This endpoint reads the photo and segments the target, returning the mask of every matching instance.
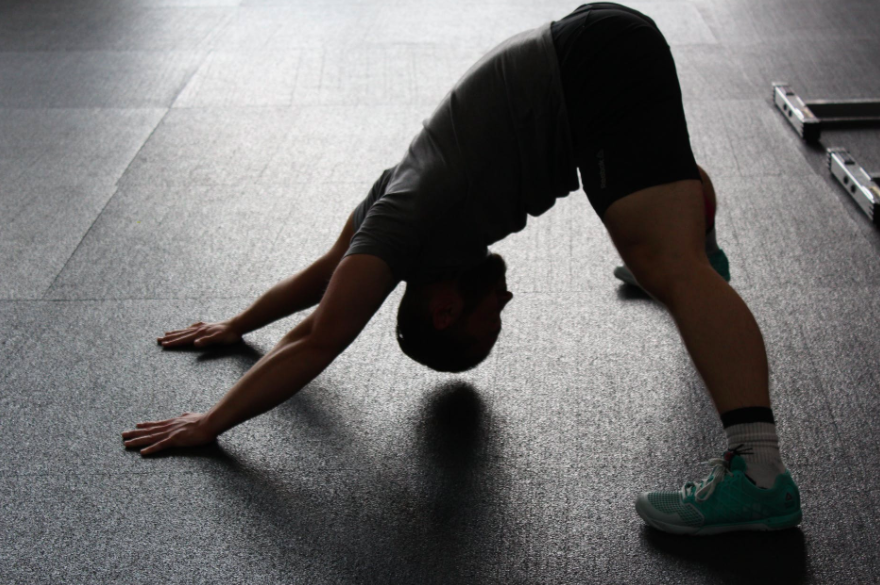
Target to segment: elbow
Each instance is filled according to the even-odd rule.
[[[341,339],[333,336],[323,335],[313,329],[311,320],[307,319],[282,338],[282,345],[290,347],[295,345],[298,351],[304,351],[312,355],[321,355],[321,361],[331,362],[345,350],[348,344],[343,343]]]
[[[312,314],[311,314],[302,321],[282,338],[282,342],[289,344],[296,343],[305,340],[312,334],[313,324]]]

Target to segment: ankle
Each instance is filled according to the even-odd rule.
[[[772,488],[778,475],[786,471],[780,455],[777,432],[771,409],[764,407],[750,407],[727,412],[722,417],[728,440],[728,448],[743,459],[746,464],[746,474],[759,488]]]

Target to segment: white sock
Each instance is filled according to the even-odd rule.
[[[753,422],[729,426],[725,429],[728,439],[728,448],[732,450],[736,449],[747,465],[746,474],[759,488],[772,488],[778,475],[785,472],[786,468],[782,462],[779,447],[775,424],[767,422]]]

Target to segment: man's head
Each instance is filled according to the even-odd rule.
[[[460,372],[472,369],[488,356],[497,339],[501,329],[500,313],[513,296],[506,288],[506,264],[500,255],[490,254],[482,263],[449,279],[418,285],[408,284],[398,311],[397,339],[402,350],[414,360],[437,371]]]

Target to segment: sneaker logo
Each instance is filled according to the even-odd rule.
[[[731,462],[734,456],[753,455],[753,450],[743,444],[741,444],[725,452],[724,459],[729,463]]]
[[[785,504],[784,504],[786,508],[790,508],[794,506],[794,499],[793,495],[789,492],[787,492],[785,496]]]

